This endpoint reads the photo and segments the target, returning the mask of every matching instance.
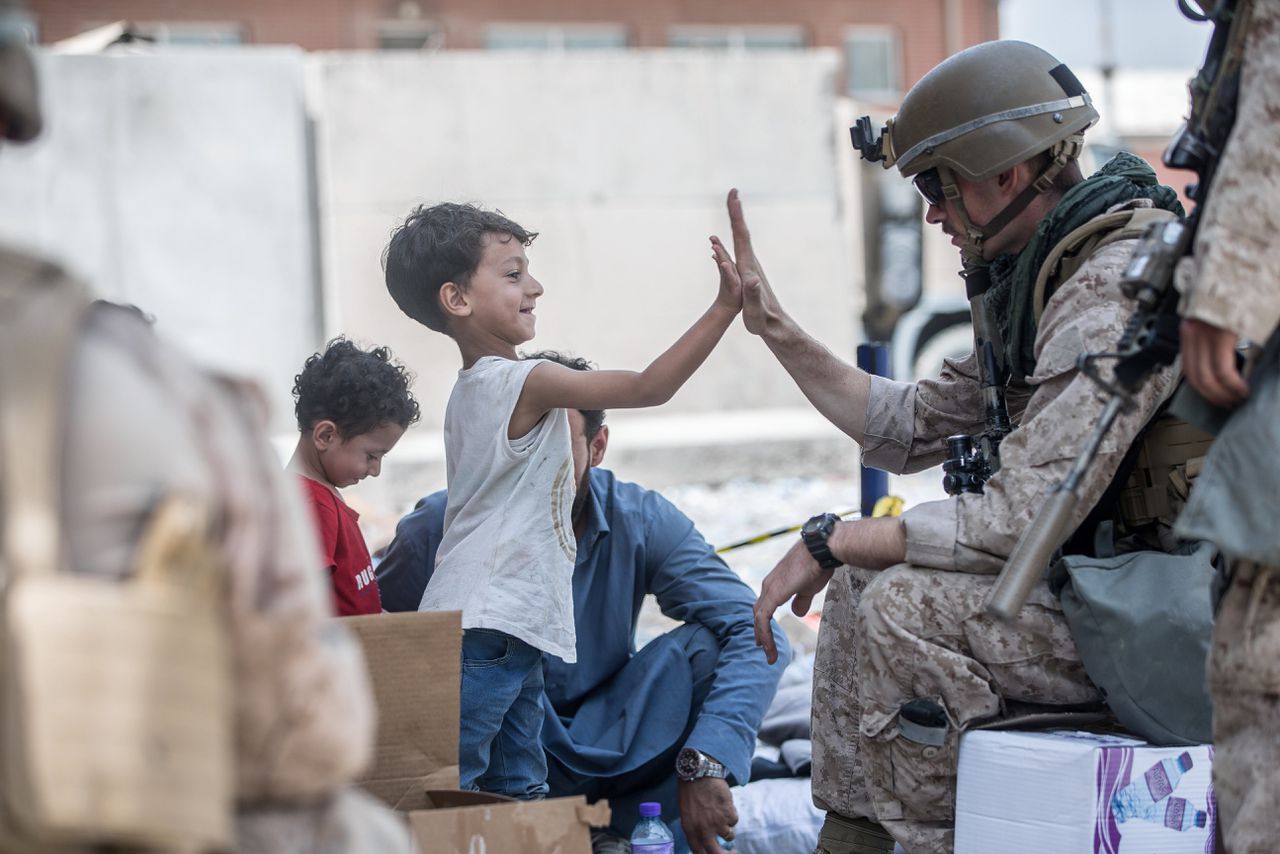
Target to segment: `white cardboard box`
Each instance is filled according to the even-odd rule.
[[[1211,785],[1212,747],[1160,748],[1135,739],[1081,732],[973,731],[963,735],[960,746],[955,835],[956,854],[1026,854],[1213,854],[1216,808]]]

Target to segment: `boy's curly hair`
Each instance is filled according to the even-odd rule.
[[[299,430],[305,434],[320,420],[334,421],[341,438],[348,439],[372,431],[385,424],[396,424],[405,428],[418,421],[420,416],[419,406],[409,389],[413,375],[393,358],[389,348],[381,347],[366,351],[340,335],[328,342],[323,352],[311,355],[305,362],[301,373],[296,375],[292,392],[295,399],[295,414]]]
[[[446,317],[439,304],[438,294],[443,284],[450,281],[465,287],[483,258],[486,234],[508,235],[527,247],[538,236],[498,212],[484,210],[474,204],[442,203],[431,207],[417,206],[403,223],[394,230],[382,256],[386,286],[391,296],[406,315],[436,331],[448,333]]]

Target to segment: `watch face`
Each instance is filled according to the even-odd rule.
[[[676,770],[678,775],[686,778],[693,778],[697,773],[701,764],[701,756],[698,751],[692,748],[683,748],[677,756],[676,765]]]
[[[802,536],[807,536],[812,535],[818,532],[824,519],[822,516],[815,516],[806,521],[802,528],[801,532]]]

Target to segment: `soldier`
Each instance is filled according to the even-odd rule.
[[[140,312],[102,303],[88,304],[83,289],[50,262],[0,250],[0,295],[6,323],[42,314],[27,310],[34,304],[59,307],[42,315],[51,324],[47,342],[38,328],[26,335],[54,349],[54,331],[74,312],[85,313],[70,347],[68,374],[44,388],[26,389],[26,400],[52,400],[50,435],[61,434],[63,454],[53,453],[39,484],[5,482],[0,519],[15,527],[27,523],[12,513],[18,493],[31,490],[63,496],[58,524],[66,541],[65,564],[74,574],[127,579],[137,566],[139,535],[169,496],[192,498],[212,523],[208,546],[221,567],[221,601],[214,602],[229,649],[233,701],[229,709],[211,706],[207,715],[229,714],[234,751],[227,809],[236,808],[234,851],[251,852],[409,851],[409,837],[402,819],[346,786],[363,770],[372,752],[374,709],[360,649],[329,614],[320,561],[298,492],[285,477],[263,436],[263,412],[252,392],[198,370],[154,336]],[[0,133],[13,142],[34,138],[41,125],[33,66],[12,4],[0,2]],[[6,835],[1,846],[27,851],[99,850],[122,840],[88,826],[62,844],[20,846]],[[0,468],[17,470],[18,455],[58,446],[36,434],[16,455],[8,428]],[[5,372],[0,408],[21,406],[22,368]],[[61,701],[90,715],[121,706],[107,698],[66,696]],[[9,335],[3,356],[10,364],[59,358],[51,351],[17,353]],[[5,792],[0,791],[0,835],[31,816],[15,816]],[[8,552],[0,556],[0,583],[14,565]]]
[[[912,507],[901,518],[840,521],[830,514],[811,518],[802,537],[766,579],[756,606],[757,639],[772,656],[769,617],[786,600],[802,615],[818,592],[827,589],[815,669],[813,724],[813,791],[815,804],[827,811],[818,852],[890,852],[895,839],[911,854],[952,850],[958,740],[967,727],[1007,715],[1011,701],[1059,707],[1099,702],[1099,692],[1087,677],[1056,598],[1041,583],[1015,622],[997,622],[983,607],[993,581],[1049,487],[1062,478],[1103,406],[1100,391],[1076,366],[1077,356],[1114,346],[1134,307],[1117,286],[1134,244],[1133,230],[1099,218],[1108,211],[1181,211],[1173,190],[1158,184],[1148,164],[1121,152],[1087,180],[1076,163],[1084,130],[1098,118],[1090,97],[1067,67],[1029,43],[999,41],[974,46],[943,61],[910,89],[879,148],[928,201],[927,222],[940,226],[960,250],[968,285],[990,277],[983,300],[1009,380],[1005,389],[1013,428],[1000,446],[1000,466],[982,490]],[[748,330],[760,336],[821,413],[861,445],[864,463],[894,472],[918,471],[943,460],[946,436],[983,429],[985,401],[976,356],[944,363],[940,378],[908,384],[870,376],[844,363],[803,331],[781,306],[755,257],[736,194],[728,202]],[[1116,424],[1084,482],[1072,531],[1103,495],[1131,444],[1175,384],[1168,369],[1151,378]],[[1054,248],[1069,249],[1070,264],[1044,266]]]
[[[1257,0],[1236,4],[1252,16],[1248,26],[1236,120],[1213,183],[1192,257],[1180,267],[1183,366],[1189,382],[1212,404],[1237,409],[1217,437],[1176,531],[1184,537],[1212,540],[1230,561],[1217,614],[1210,656],[1209,681],[1214,710],[1214,781],[1226,850],[1235,854],[1274,851],[1280,834],[1280,818],[1274,806],[1280,793],[1280,630],[1280,544],[1275,523],[1274,496],[1280,487],[1280,334],[1276,331],[1280,313],[1280,151],[1276,146],[1274,118],[1280,111],[1280,0]],[[1266,343],[1247,383],[1235,359],[1238,340]]]

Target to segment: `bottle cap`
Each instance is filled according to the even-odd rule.
[[[644,802],[639,805],[639,815],[643,818],[657,817],[661,815],[661,804],[656,802]]]

